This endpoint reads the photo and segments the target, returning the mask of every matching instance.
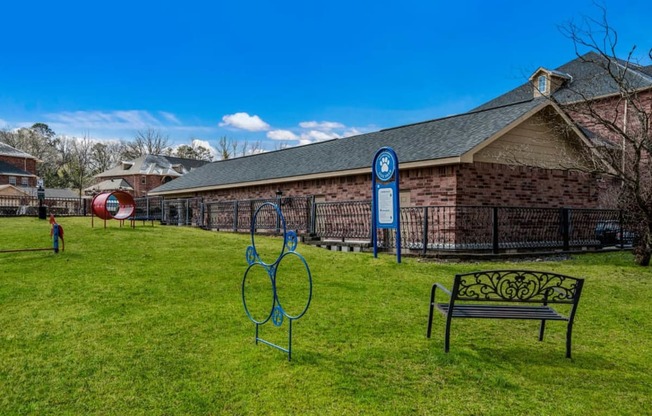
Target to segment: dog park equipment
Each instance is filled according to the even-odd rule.
[[[121,224],[125,220],[133,217],[135,210],[135,202],[133,198],[128,192],[121,191],[102,192],[94,197],[91,204],[92,210],[92,226],[93,224],[93,217],[96,216],[104,220],[104,225],[106,229],[106,220],[111,219],[121,220]]]
[[[51,248],[30,248],[16,249],[0,250],[0,253],[24,252],[33,251],[46,251],[53,250],[55,254],[59,252],[59,240],[61,240],[62,246],[61,251],[65,251],[64,232],[63,227],[55,221],[54,215],[50,215],[50,220],[51,228],[50,235],[52,239],[53,247]]]
[[[310,304],[312,296],[312,276],[306,260],[296,250],[298,239],[295,231],[287,231],[285,219],[278,205],[267,202],[257,208],[253,216],[251,226],[251,245],[246,250],[246,260],[249,265],[242,280],[242,300],[246,315],[255,325],[255,344],[262,343],[287,353],[289,362],[292,356],[292,329],[293,321],[297,320],[305,314]],[[255,235],[259,215],[269,217],[270,212],[276,215],[276,220],[268,223],[275,223],[276,229],[283,232],[283,243],[279,256],[272,262],[265,262],[256,246]],[[292,294],[288,284],[289,279],[286,275],[279,281],[279,269],[290,274],[299,274],[306,273],[307,302],[295,310],[286,296]],[[259,316],[250,308],[254,305],[247,302],[248,293],[251,294],[257,274],[262,275],[262,281],[269,279],[270,292],[259,288],[259,292],[266,292],[271,296],[266,296],[270,306],[268,314],[266,308],[260,309],[264,312]],[[260,338],[260,327],[270,321],[274,326],[279,327],[283,324],[285,317],[288,321],[288,347],[286,348]],[[290,265],[280,267],[284,261]],[[296,267],[290,267],[293,261]]]

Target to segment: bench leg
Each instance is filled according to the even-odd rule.
[[[427,338],[431,338],[431,333],[433,316],[435,303],[435,297],[436,285],[433,285],[431,292],[429,309],[429,313],[427,329]]]
[[[571,358],[571,349],[572,329],[572,323],[569,323],[567,328],[566,345],[566,358]]]
[[[451,319],[452,317],[449,312],[446,317],[445,341],[445,352],[447,353],[449,352],[450,340],[450,333]]]
[[[546,322],[546,320],[542,320],[540,326],[539,337],[539,341],[543,341],[545,328]]]

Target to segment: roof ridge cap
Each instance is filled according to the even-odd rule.
[[[534,97],[525,100],[517,101],[497,106],[486,108],[482,108],[477,110],[473,110],[466,112],[428,120],[420,122],[412,123],[388,128],[379,130],[379,132],[395,130],[396,129],[413,126],[444,120],[475,114],[486,112],[521,104],[533,101],[536,99]]]

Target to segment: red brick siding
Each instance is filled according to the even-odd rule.
[[[621,139],[615,134],[610,132],[601,124],[597,122],[589,115],[585,114],[587,106],[581,103],[580,104],[565,106],[564,109],[572,119],[587,128],[617,143],[621,143]],[[614,96],[594,101],[591,106],[604,117],[615,122],[620,128],[624,128],[625,114],[625,102],[620,96]],[[648,90],[639,93],[637,100],[641,109],[649,114],[652,113],[652,90]],[[639,123],[631,104],[627,108],[627,128],[630,133],[639,127]]]
[[[29,158],[21,158],[10,156],[4,155],[0,155],[0,161],[4,162],[13,166],[17,168],[25,171],[33,175],[36,175],[36,160]],[[0,185],[9,184],[9,175],[0,175]],[[28,187],[35,187],[37,181],[36,177],[29,177],[28,180]],[[22,184],[22,177],[16,176],[16,186],[21,188]]]
[[[525,167],[514,167],[498,164],[476,163],[453,166],[402,170],[400,187],[402,191],[410,191],[410,206],[442,205],[490,205],[513,206],[555,207],[599,207],[597,182],[587,174]],[[371,175],[357,175],[346,177],[292,182],[275,185],[265,185],[223,190],[195,194],[210,200],[234,200],[274,198],[279,188],[285,197],[318,195],[323,197],[325,201],[367,200],[371,198]]]
[[[551,207],[595,208],[599,206],[597,181],[588,174],[568,171],[543,169],[530,167],[483,163],[459,165],[457,179],[457,205]]]
[[[0,161],[7,163],[20,169],[24,170],[29,173],[36,175],[36,160],[28,158],[20,158],[4,155],[0,155]]]

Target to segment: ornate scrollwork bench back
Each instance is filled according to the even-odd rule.
[[[439,283],[432,285],[427,335],[430,339],[433,314],[435,308],[446,317],[445,352],[449,350],[450,327],[452,318],[532,319],[541,321],[539,340],[543,340],[546,320],[568,321],[567,328],[566,356],[570,359],[572,327],[584,280],[556,273],[524,270],[494,270],[455,275],[453,287],[450,291]],[[550,304],[570,304],[570,310],[567,316],[561,314],[550,306]],[[449,296],[449,301],[445,303],[437,303],[435,299],[437,288]],[[536,304],[537,306],[522,304]]]

